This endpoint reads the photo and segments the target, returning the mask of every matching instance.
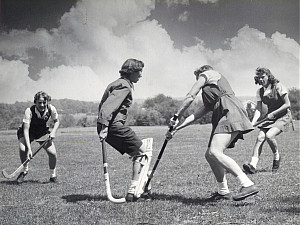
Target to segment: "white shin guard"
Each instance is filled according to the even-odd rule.
[[[144,193],[145,190],[144,189],[148,179],[148,173],[152,157],[153,145],[153,138],[149,138],[141,140],[143,143],[142,148],[146,149],[145,150],[143,154],[139,155],[136,156],[134,161],[139,163],[141,164],[141,168],[139,172],[139,177],[137,185],[135,191],[134,196],[138,198],[140,197],[142,193]]]

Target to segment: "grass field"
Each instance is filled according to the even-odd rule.
[[[195,125],[178,132],[173,140],[169,141],[161,161],[152,180],[152,187],[154,200],[150,202],[145,202],[118,204],[113,204],[107,201],[103,174],[100,144],[94,128],[82,128],[60,129],[55,140],[58,153],[58,160],[57,169],[59,184],[43,184],[49,179],[48,158],[44,151],[39,152],[30,164],[30,170],[25,182],[20,186],[13,180],[8,180],[1,176],[0,181],[1,205],[0,224],[116,224],[120,225],[155,224],[290,224],[300,224],[300,201],[299,124],[298,120],[295,124],[296,130],[281,134],[278,138],[280,152],[283,159],[279,173],[271,174],[272,155],[269,146],[265,145],[261,159],[258,165],[260,172],[249,176],[259,187],[260,191],[257,195],[240,202],[229,201],[211,202],[204,201],[212,192],[216,191],[216,183],[207,163],[204,157],[210,131],[210,125]],[[123,197],[128,187],[131,171],[131,162],[127,156],[122,156],[108,146],[108,154],[109,170],[112,192],[115,197]],[[5,168],[10,174],[20,165],[15,131],[0,131],[1,147],[1,170]],[[231,156],[241,165],[249,160],[252,149],[258,130],[245,135],[245,141],[239,141],[234,150],[228,150],[227,154]],[[165,127],[132,127],[141,138],[153,137],[155,150],[151,167],[153,166],[164,140]],[[228,174],[229,187],[234,194],[239,188],[237,181],[232,175]],[[34,142],[33,149],[39,146]]]

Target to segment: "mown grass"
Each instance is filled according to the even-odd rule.
[[[107,201],[103,175],[101,150],[99,141],[94,128],[60,129],[55,142],[58,152],[58,162],[57,169],[59,184],[44,184],[49,178],[47,154],[43,150],[37,155],[30,164],[30,172],[22,185],[17,185],[15,181],[0,177],[1,209],[0,224],[148,224],[300,224],[299,159],[299,124],[296,123],[296,131],[281,134],[278,138],[279,146],[283,160],[279,173],[271,174],[272,155],[269,146],[265,145],[263,154],[259,164],[260,172],[249,177],[261,188],[259,194],[240,202],[229,201],[213,202],[204,201],[210,194],[216,190],[216,183],[204,157],[210,131],[210,125],[196,125],[177,133],[174,139],[169,142],[152,181],[154,201],[122,204],[113,204]],[[112,192],[115,197],[123,197],[128,187],[131,171],[131,162],[127,156],[122,156],[108,146],[108,154],[109,170]],[[18,154],[18,145],[14,132],[1,132],[1,170],[6,168],[10,173],[20,165]],[[226,152],[231,156],[241,165],[249,159],[258,130],[245,135],[245,141],[239,141],[234,149]],[[132,127],[141,138],[154,137],[154,147],[153,166],[164,140],[165,127]],[[230,173],[228,177],[229,187],[234,194],[239,188],[237,180]]]

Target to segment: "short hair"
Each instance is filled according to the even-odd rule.
[[[145,64],[141,61],[136,59],[134,59],[130,58],[132,59],[127,59],[123,64],[120,71],[118,72],[122,75],[120,76],[127,76],[135,72],[140,71],[143,69],[144,65]]]
[[[268,69],[264,67],[258,67],[255,72],[255,78],[254,76],[255,84],[260,84],[259,81],[259,76],[263,76],[261,75],[266,74],[268,76],[268,80],[273,86],[276,83],[280,82],[278,81],[280,80],[276,79],[269,69]]]
[[[51,96],[49,96],[46,92],[42,91],[37,92],[34,96],[34,102],[36,105],[36,101],[41,98],[43,98],[47,100],[49,103],[51,100]]]
[[[213,67],[209,65],[204,65],[200,67],[200,68],[195,70],[194,72],[195,76],[196,76],[208,70],[213,70]]]

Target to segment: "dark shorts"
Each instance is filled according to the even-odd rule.
[[[29,134],[30,142],[31,142],[40,138],[44,136],[45,135],[50,134],[49,127],[41,127],[43,128],[35,129],[29,129]],[[23,126],[22,126],[18,128],[17,133],[18,140],[23,137],[24,137]]]
[[[142,141],[138,138],[135,132],[129,127],[120,122],[116,122],[112,124],[111,124],[108,129],[108,134],[106,140],[106,142],[122,154],[126,153],[129,154],[133,152],[138,150],[141,146],[142,145]],[[100,133],[102,124],[97,124],[97,130],[98,134]]]

